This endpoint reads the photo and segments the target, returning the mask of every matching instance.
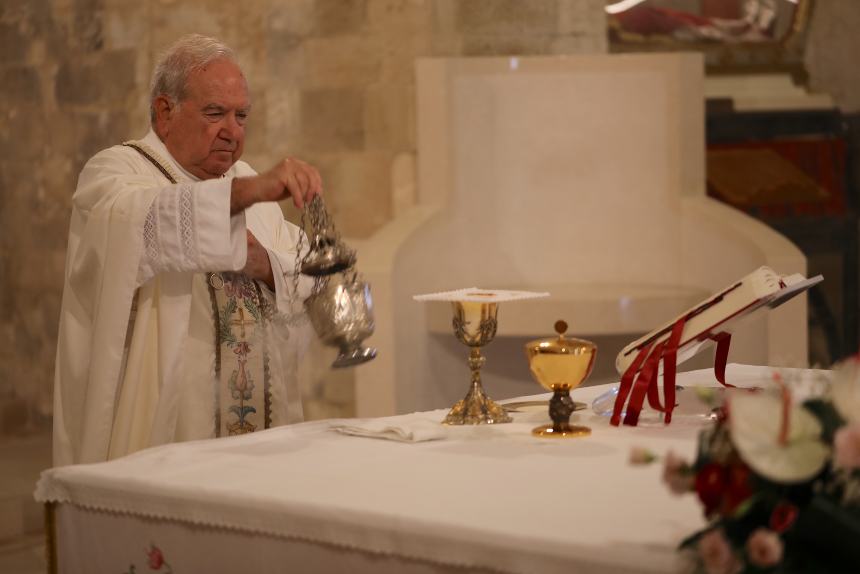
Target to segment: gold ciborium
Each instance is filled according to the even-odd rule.
[[[468,363],[471,370],[471,386],[465,397],[454,405],[442,423],[453,425],[495,424],[511,422],[512,418],[503,407],[492,400],[485,392],[481,383],[480,370],[485,361],[479,349],[494,339],[497,329],[497,320],[498,304],[494,302],[468,301],[453,301],[453,327],[455,335],[458,340],[471,348]]]
[[[553,424],[541,426],[532,430],[533,435],[543,437],[575,437],[586,436],[591,433],[591,429],[585,426],[571,425],[568,421],[575,408],[574,402],[570,396],[570,390],[579,386],[591,373],[596,355],[596,345],[590,341],[565,337],[568,326],[565,322],[560,320],[554,326],[559,336],[528,342],[525,347],[531,373],[540,385],[554,393],[549,402],[549,414]]]

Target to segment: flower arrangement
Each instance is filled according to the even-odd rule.
[[[694,552],[700,568],[709,574],[808,572],[860,572],[860,359],[852,358],[835,367],[832,382],[822,386],[824,390],[800,400],[801,390],[774,373],[775,389],[731,392],[723,405],[716,408],[716,421],[700,433],[696,460],[690,463],[669,452],[663,459],[663,480],[673,494],[695,493],[702,505],[708,525],[681,542],[681,548]],[[643,449],[633,449],[631,463],[650,463],[658,457]]]

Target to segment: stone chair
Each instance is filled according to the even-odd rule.
[[[416,303],[412,295],[471,286],[548,291],[552,297],[500,305],[498,336],[485,350],[484,386],[494,399],[540,392],[530,378],[521,345],[527,340],[550,335],[555,319],[566,319],[570,334],[597,340],[603,371],[591,379],[618,380],[610,367],[619,348],[763,264],[781,273],[806,273],[806,257],[787,239],[740,212],[708,198],[705,193],[703,62],[698,54],[428,59],[417,62],[417,184],[412,203],[372,238],[357,243],[361,271],[373,287],[377,332],[368,342],[379,348],[378,359],[355,370],[357,415],[372,416],[451,406],[468,388],[467,348],[453,338],[449,305]],[[774,311],[747,322],[734,336],[730,362],[800,366],[807,362],[806,298],[800,297]],[[410,178],[400,176],[394,199],[409,204]]]

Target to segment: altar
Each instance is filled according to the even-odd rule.
[[[670,451],[691,460],[704,418],[677,416],[669,427],[644,416],[639,427],[613,427],[589,408],[575,413],[572,419],[593,429],[591,437],[568,440],[534,438],[529,429],[547,420],[546,410],[526,409],[513,413],[514,423],[444,429],[442,439],[408,443],[343,435],[332,430],[346,419],[310,422],[237,437],[167,445],[105,463],[57,468],[44,472],[35,496],[48,505],[56,572],[275,572],[440,572],[444,571],[553,572],[671,572],[683,569],[683,558],[675,551],[679,541],[705,523],[695,497],[674,497],[662,483],[660,465],[630,466],[630,449],[641,445],[662,456]],[[767,385],[771,369],[733,364],[727,368],[727,380],[739,386]],[[710,369],[678,374],[679,386],[717,385]],[[446,411],[438,410],[394,418],[400,425],[426,425],[442,419]],[[588,404],[609,388],[605,385],[573,390],[572,398]]]

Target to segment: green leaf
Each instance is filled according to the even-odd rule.
[[[222,320],[228,323],[232,315],[236,311],[237,306],[235,298],[228,298],[227,302],[222,310]]]
[[[221,342],[230,344],[236,342],[235,334],[233,334],[230,321],[232,316],[236,309],[236,302],[234,298],[230,298],[221,311],[219,321],[219,337]]]
[[[258,307],[252,299],[246,298],[242,301],[244,302],[244,306],[253,317],[256,321],[260,322],[260,312]]]
[[[845,424],[845,420],[839,414],[832,402],[827,401],[818,398],[805,401],[802,405],[809,411],[820,421],[822,428],[822,439],[828,443],[832,443],[836,431]]]
[[[754,494],[748,498],[736,507],[732,514],[732,518],[737,519],[741,518],[744,516],[756,505],[760,498],[760,495]]]

